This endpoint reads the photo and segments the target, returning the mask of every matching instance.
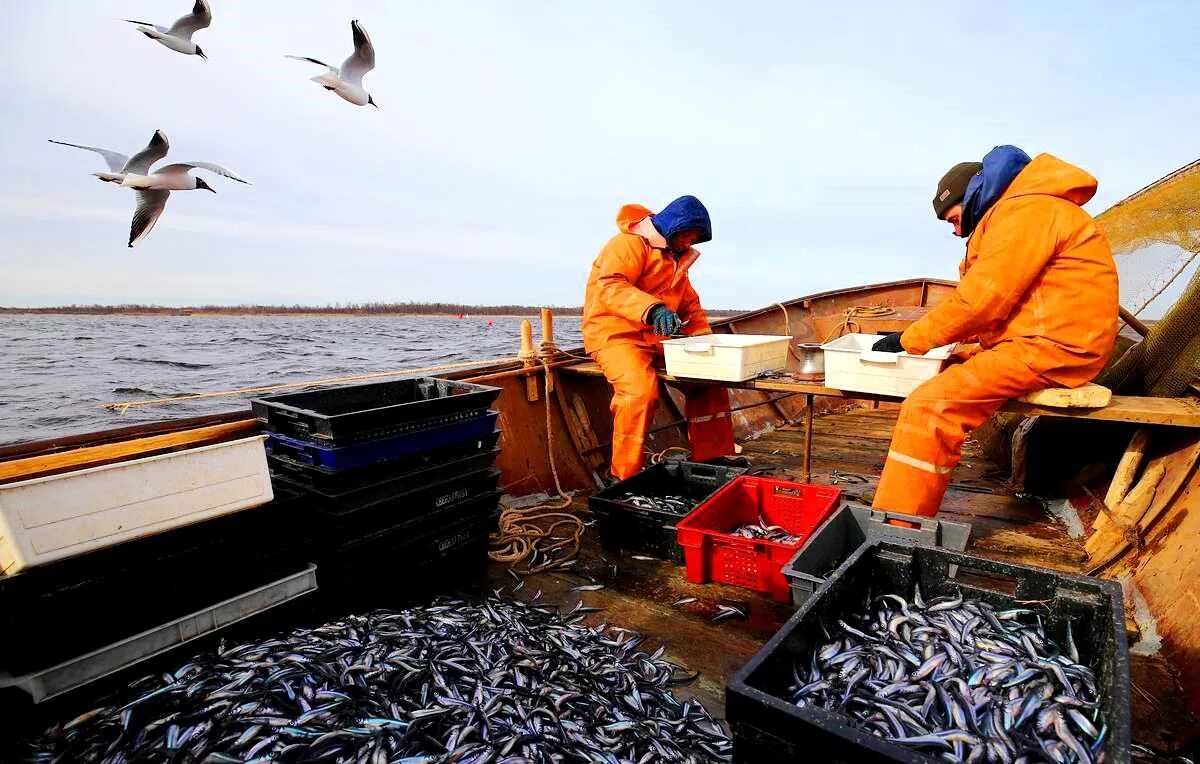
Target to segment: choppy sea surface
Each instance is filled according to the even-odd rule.
[[[102,316],[0,315],[0,445],[167,419],[248,408],[250,396],[216,398],[130,409],[122,415],[102,408],[103,403],[161,398],[198,392],[219,391],[513,356],[518,352],[520,317],[338,316]],[[557,343],[564,348],[580,346],[579,317],[555,317]]]

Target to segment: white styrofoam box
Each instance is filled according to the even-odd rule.
[[[38,703],[104,677],[222,628],[298,598],[317,590],[316,566],[310,564],[303,570],[170,622],[166,623],[94,651],[41,671],[15,678],[0,678],[0,687],[15,686],[25,690]]]
[[[789,344],[792,338],[788,336],[725,334],[709,334],[662,341],[668,374],[676,377],[736,382],[748,380],[767,370],[782,370],[786,365]]]
[[[907,397],[922,383],[939,373],[945,360],[949,358],[954,344],[934,348],[924,355],[913,355],[906,352],[889,353],[870,350],[882,335],[850,333],[823,345],[825,364],[825,386],[836,389],[902,397]]]
[[[263,445],[266,436],[253,437],[8,484],[0,486],[0,571],[7,573],[69,557],[269,502],[274,498]]]

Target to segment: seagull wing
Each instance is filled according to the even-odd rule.
[[[166,190],[153,189],[151,190],[137,190],[137,204],[131,226],[128,247],[132,247],[151,232],[164,210],[170,191]]]
[[[176,20],[166,33],[170,35],[190,40],[193,33],[209,26],[212,20],[211,9],[208,4],[208,0],[196,0],[191,13]]]
[[[168,29],[169,28],[147,22],[134,20],[124,19],[124,21],[130,23],[155,29],[157,31],[164,34],[168,33]]]
[[[128,156],[117,152],[101,148],[64,142],[51,139],[47,139],[52,143],[73,147],[94,152],[101,155],[105,160],[111,172],[121,172],[129,160]]]
[[[156,170],[156,174],[167,174],[176,173],[185,174],[193,168],[206,170],[222,176],[239,182],[248,184],[248,182],[234,173],[230,170],[214,163],[200,162],[186,162],[182,163],[175,163],[161,167]]]
[[[169,144],[164,133],[160,130],[155,132],[147,146],[128,160],[119,172],[147,175],[152,164],[163,158],[168,152]]]
[[[326,67],[335,74],[339,71],[334,67],[326,63],[310,57],[304,57],[288,55],[285,55],[286,58],[308,62]]]
[[[343,62],[339,75],[340,79],[350,84],[361,87],[363,76],[375,67],[375,52],[372,44],[365,30],[358,20],[353,20],[352,28],[355,52]]]

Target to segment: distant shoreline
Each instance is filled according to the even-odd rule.
[[[273,308],[162,308],[148,307],[110,308],[99,306],[95,307],[12,308],[0,307],[0,317],[8,315],[25,315],[175,317],[203,317],[208,316],[231,317],[278,316],[315,317],[322,316],[359,317],[398,317],[467,318],[537,318],[540,314],[540,308],[522,309],[517,311],[484,307],[457,312],[410,310],[377,310],[322,308],[303,309]],[[583,311],[579,308],[550,308],[557,317],[581,317]],[[709,310],[707,315],[717,318],[737,315],[740,311]]]

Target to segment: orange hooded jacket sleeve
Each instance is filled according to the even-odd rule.
[[[1003,342],[1013,342],[1029,367],[1060,384],[1072,386],[1089,381],[1102,369],[1112,351],[1117,329],[1117,274],[1111,251],[1102,232],[1081,206],[1092,198],[1097,186],[1095,179],[1083,170],[1044,153],[1028,164],[982,219],[969,241],[957,291],[904,331],[901,340],[907,352],[921,354],[935,347],[977,336],[984,350]]]
[[[677,259],[664,250],[665,242],[658,242],[662,247],[653,246],[649,240],[634,230],[647,230],[639,224],[651,216],[651,211],[644,206],[631,204],[622,207],[617,217],[619,232],[605,245],[593,263],[586,289],[582,327],[586,352],[591,353],[618,344],[634,344],[649,347],[657,345],[660,340],[646,324],[647,314],[654,305],[662,304],[688,322],[684,330],[687,335],[710,332],[708,319],[700,304],[699,298],[688,277],[688,271],[700,254],[693,248]]]

